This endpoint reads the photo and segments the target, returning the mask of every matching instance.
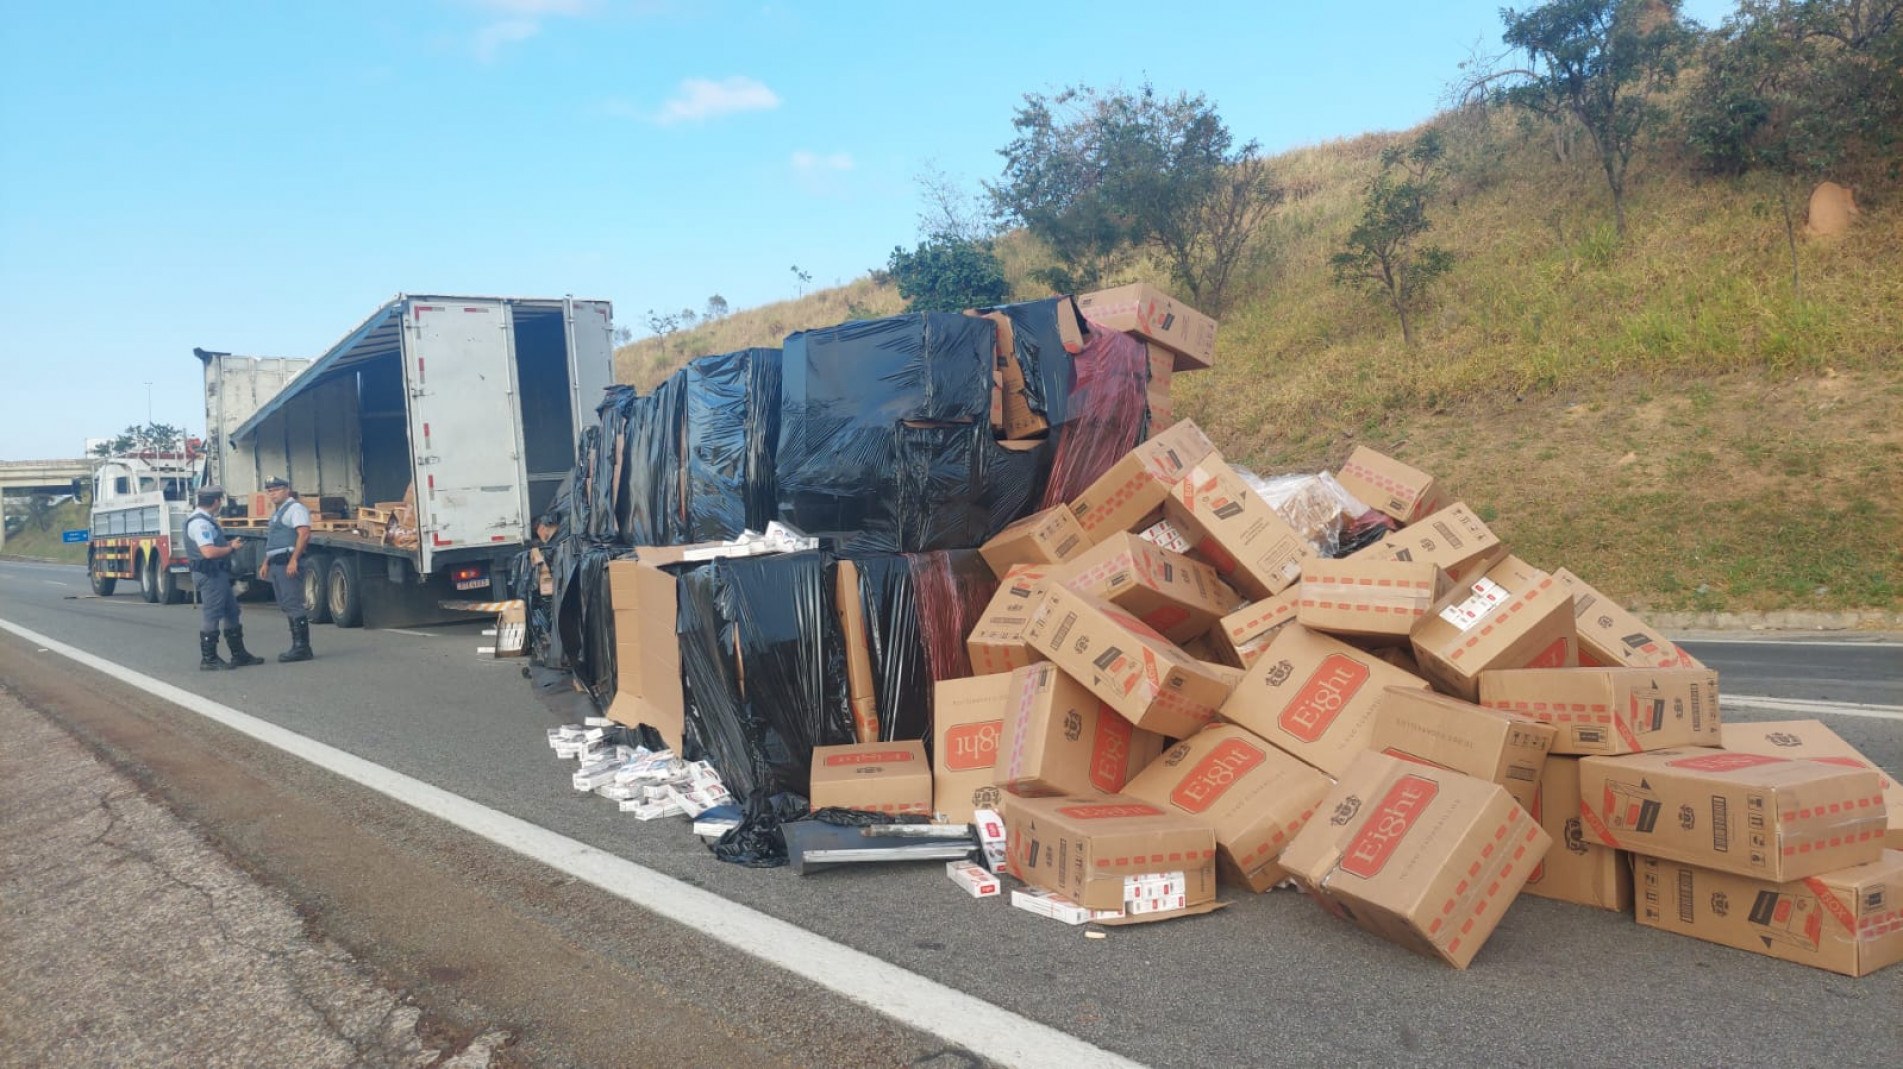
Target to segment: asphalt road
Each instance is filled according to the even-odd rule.
[[[1523,896],[1468,972],[1450,970],[1333,920],[1292,891],[1250,897],[1226,891],[1231,907],[1206,917],[1112,931],[1101,941],[993,900],[970,900],[933,865],[864,868],[806,877],[718,864],[678,820],[640,823],[567,784],[573,765],[551,756],[542,736],[550,722],[511,663],[480,658],[477,627],[427,628],[420,633],[313,630],[318,662],[211,675],[197,673],[190,609],[146,605],[133,594],[91,599],[79,568],[0,563],[0,617],[493,808],[665,873],[1138,1061],[1157,1065],[1322,1064],[1358,1057],[1393,1064],[1568,1064],[1627,1060],[1703,1064],[1807,1063],[1826,1050],[1833,1065],[1890,1065],[1903,1043],[1896,1007],[1903,1004],[1903,966],[1857,981],[1635,926],[1629,918]],[[1688,645],[1720,671],[1726,693],[1898,706],[1901,648],[1893,644],[1723,643]],[[1903,771],[1903,719],[1869,715],[1822,717],[1892,774]],[[754,990],[786,991],[784,974],[724,958],[720,984],[743,1014]],[[245,612],[252,648],[269,656],[283,647],[282,621],[267,604]],[[1804,714],[1726,706],[1732,719],[1790,719]],[[815,989],[814,1034],[838,1019]],[[803,1005],[775,1004],[771,1013],[797,1029]],[[560,919],[586,932],[589,919]]]

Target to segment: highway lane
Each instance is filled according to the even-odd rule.
[[[1702,1063],[1752,1061],[1763,1055],[1760,1040],[1726,1022],[1759,1017],[1787,1022],[1790,1043],[1830,1048],[1841,1065],[1878,1064],[1895,1049],[1894,1025],[1880,1014],[1903,998],[1903,970],[1855,981],[1638,928],[1623,918],[1534,899],[1521,900],[1471,970],[1459,974],[1332,921],[1296,894],[1236,897],[1230,908],[1209,917],[1112,932],[1101,942],[994,902],[967,899],[932,866],[880,868],[803,878],[719,865],[676,820],[641,824],[567,787],[568,764],[552,758],[540,737],[548,722],[512,664],[478,657],[478,627],[428,628],[417,634],[316,629],[317,663],[214,675],[197,673],[189,608],[147,606],[134,595],[90,599],[77,568],[0,563],[0,616],[501,811],[658,870],[1135,1059],[1158,1064],[1334,1061],[1356,1053],[1401,1063],[1570,1061],[1589,1049],[1596,1059],[1677,1057]],[[1903,721],[1832,717],[1831,726],[1893,772],[1903,766]],[[246,627],[253,647],[269,656],[283,645],[282,619],[268,606],[250,605]],[[1773,693],[1776,672],[1752,679],[1750,666],[1767,662],[1745,650],[1725,676],[1727,690]]]

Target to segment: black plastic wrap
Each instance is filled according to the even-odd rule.
[[[1020,451],[1004,449],[994,440],[989,423],[995,326],[981,318],[945,313],[929,313],[853,323],[789,336],[784,351],[777,474],[779,518],[805,533],[835,538],[843,551],[854,555],[975,547],[1034,506],[1046,457],[1043,445]]]
[[[682,454],[685,464],[683,542],[729,540],[750,528],[761,530],[770,516],[764,502],[771,492],[773,451],[778,425],[780,351],[776,349],[755,348],[693,360],[678,374],[683,392]]]
[[[812,747],[853,741],[843,643],[833,606],[834,563],[818,551],[720,560],[684,571],[680,576],[677,623],[686,701],[685,756],[710,759],[733,794],[747,800],[757,794],[808,793]]]
[[[616,682],[615,642],[607,579],[607,563],[614,555],[613,547],[568,538],[546,551],[555,589],[549,603],[546,663],[569,668],[600,710],[612,703]]]
[[[932,680],[918,597],[909,557],[898,555],[876,555],[855,559],[880,722],[880,741],[927,739],[931,733]]]
[[[681,544],[686,526],[682,480],[681,446],[687,390],[679,373],[665,380],[652,394],[635,399],[628,407],[624,472],[626,491],[625,522],[620,533],[620,541],[628,546]]]
[[[1089,326],[1077,312],[1071,297],[1065,296],[986,308],[980,311],[1002,313],[1011,321],[1016,360],[1025,378],[1025,398],[1031,410],[1043,416],[1053,428],[1071,420],[1069,401],[1075,378],[1072,356],[1065,348],[1059,326],[1059,311],[1068,311],[1086,330]]]

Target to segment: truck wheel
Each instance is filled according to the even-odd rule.
[[[300,563],[299,577],[303,585],[305,602],[310,622],[320,624],[332,622],[332,615],[329,602],[328,585],[331,559],[325,554],[312,554],[305,557]]]
[[[328,606],[333,624],[342,628],[362,627],[361,581],[357,559],[350,556],[341,556],[330,565],[328,584]]]
[[[116,578],[100,574],[100,563],[95,556],[89,555],[88,566],[91,588],[95,595],[102,597],[108,597],[112,596],[116,587]]]
[[[141,597],[148,603],[155,604],[160,602],[159,569],[156,553],[141,556],[139,568]]]
[[[167,605],[180,604],[188,600],[189,595],[181,586],[180,577],[171,571],[165,563],[159,560],[155,554],[153,558],[156,575],[156,583],[159,603]]]

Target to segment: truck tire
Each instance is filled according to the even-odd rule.
[[[299,577],[302,581],[308,617],[311,623],[317,624],[330,623],[332,619],[328,589],[331,560],[327,554],[309,554],[300,562]]]
[[[173,605],[186,602],[190,595],[181,583],[179,575],[172,572],[163,561],[158,561],[154,556],[157,578],[157,586],[160,604]]]
[[[99,570],[100,565],[96,557],[89,553],[88,568],[91,588],[94,594],[100,597],[111,597],[116,589],[116,578],[102,575]]]
[[[333,624],[341,628],[362,627],[362,587],[358,562],[354,556],[341,556],[331,564],[327,586],[329,610]]]
[[[140,593],[145,602],[153,604],[160,603],[159,571],[156,554],[142,554],[138,559],[138,571],[140,578]]]

